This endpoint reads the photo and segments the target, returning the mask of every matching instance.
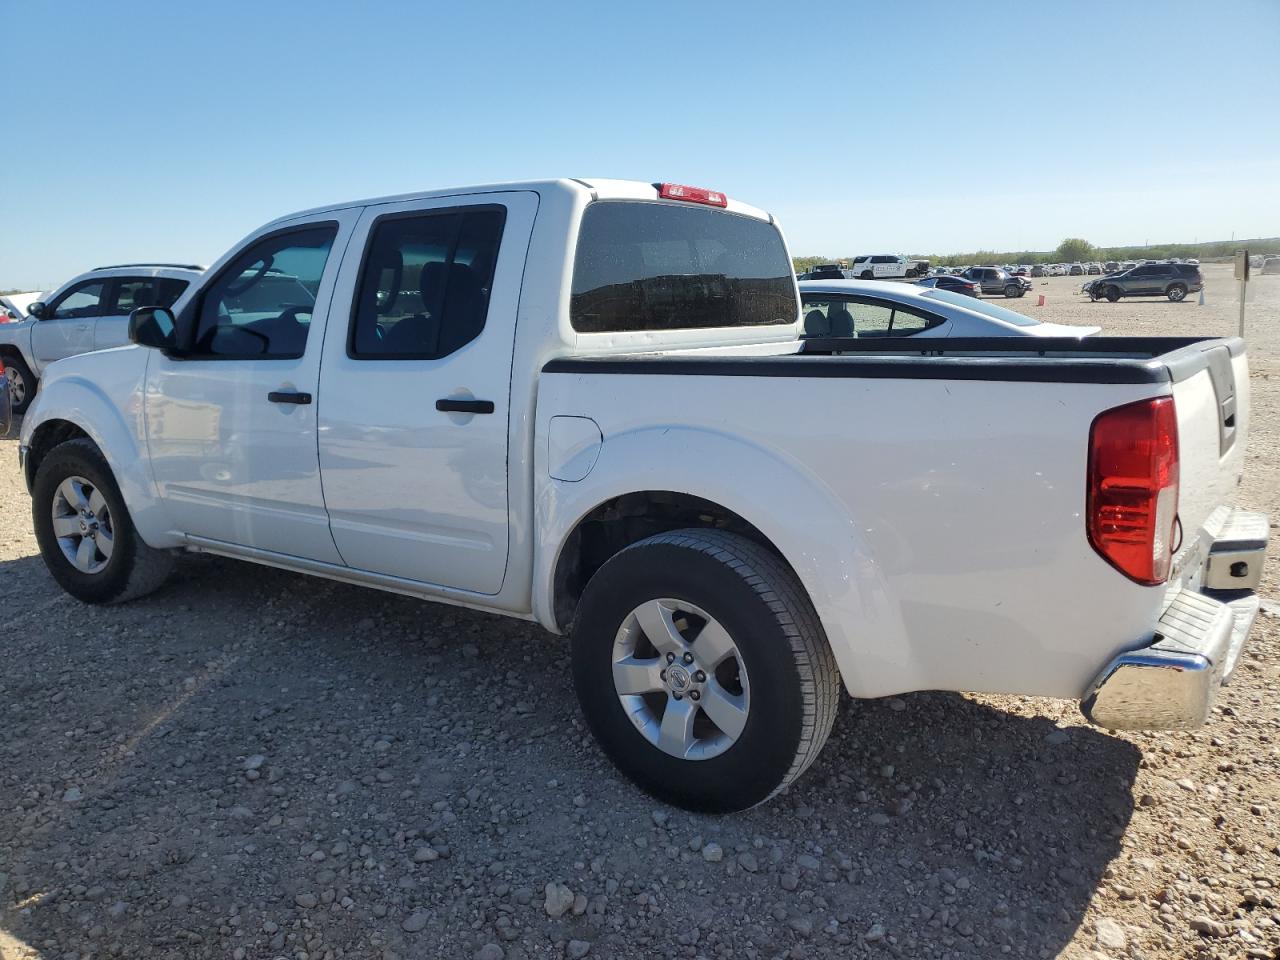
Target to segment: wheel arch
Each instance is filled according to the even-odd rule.
[[[95,444],[110,468],[136,528],[143,541],[152,547],[165,548],[181,545],[156,494],[146,449],[140,402],[126,404],[127,410],[122,412],[98,386],[81,376],[58,378],[43,388],[23,425],[24,478],[30,491],[41,462],[58,444],[71,439],[86,438]],[[131,425],[127,419],[130,415],[135,419]]]
[[[538,490],[532,608],[535,618],[554,634],[568,632],[578,600],[594,572],[620,549],[661,530],[694,527],[731,530],[765,547],[794,572],[822,624],[847,686],[854,695],[878,689],[874,663],[910,655],[900,609],[851,509],[803,465],[732,435],[685,427],[651,427],[608,437],[593,471],[580,482],[541,480]],[[899,652],[886,658],[876,650],[883,644]],[[590,525],[603,523],[612,530],[593,530]],[[661,508],[656,515],[644,513],[656,505]]]
[[[573,622],[581,596],[594,573],[610,559],[629,546],[656,534],[691,528],[723,530],[743,536],[768,550],[790,568],[789,563],[776,545],[753,524],[736,512],[708,499],[687,493],[669,490],[636,490],[602,501],[579,518],[560,544],[551,573],[552,602],[551,612],[557,627],[566,628]]]

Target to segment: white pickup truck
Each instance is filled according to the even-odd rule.
[[[735,810],[765,801],[810,766],[830,732],[843,687],[856,698],[937,689],[1078,698],[1090,719],[1111,729],[1200,725],[1253,623],[1268,522],[1231,506],[1244,461],[1250,389],[1243,341],[1218,339],[802,340],[796,283],[783,237],[770,215],[709,190],[619,181],[558,180],[448,190],[325,207],[274,221],[247,237],[172,307],[134,310],[128,346],[53,363],[21,429],[20,452],[41,551],[55,581],[84,602],[124,601],[160,586],[179,551],[202,551],[534,621],[572,639],[564,658],[589,725],[612,760],[644,789],[690,809]]]

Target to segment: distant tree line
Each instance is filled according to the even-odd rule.
[[[1067,238],[1053,251],[1000,251],[980,250],[975,252],[943,255],[911,254],[934,265],[1028,264],[1120,260],[1186,258],[1192,257],[1202,260],[1230,259],[1238,249],[1248,249],[1251,254],[1280,255],[1280,237],[1271,238],[1186,244],[1182,243],[1113,247],[1098,247],[1081,238]],[[817,264],[850,261],[853,257],[835,258],[820,256],[793,257],[795,272],[805,272]]]

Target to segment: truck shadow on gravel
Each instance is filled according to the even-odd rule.
[[[189,558],[174,583],[147,601],[107,608],[86,608],[60,594],[34,556],[0,564],[5,619],[25,625],[0,635],[0,707],[6,726],[0,757],[0,932],[44,957],[116,951],[129,956],[325,955],[470,957],[485,943],[501,944],[507,958],[563,956],[576,939],[600,957],[703,956],[1056,956],[1073,937],[1113,858],[1132,812],[1132,786],[1141,755],[1132,744],[1085,727],[1014,715],[962,696],[932,693],[844,705],[832,739],[812,769],[785,795],[736,817],[695,816],[646,798],[617,775],[588,737],[573,699],[565,643],[531,625],[221,560]],[[569,888],[562,914],[545,907],[550,882]]]

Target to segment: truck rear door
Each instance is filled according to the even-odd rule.
[[[347,566],[384,575],[491,595],[500,592],[508,555],[508,443],[511,369],[522,274],[538,200],[533,192],[500,192],[375,205],[363,212],[343,264],[335,296],[350,324],[336,321],[326,341],[321,373],[319,453],[324,496],[334,540]]]

